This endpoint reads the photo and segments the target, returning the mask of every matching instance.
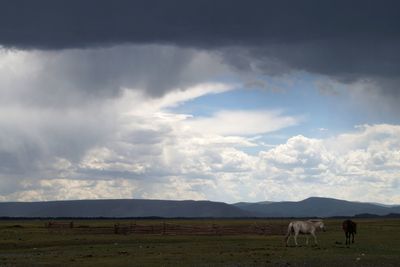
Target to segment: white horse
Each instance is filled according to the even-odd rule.
[[[305,221],[293,221],[289,223],[288,230],[286,236],[285,235],[286,246],[288,246],[290,235],[294,234],[295,245],[297,246],[298,245],[297,241],[297,237],[299,234],[303,234],[307,235],[306,238],[306,243],[308,246],[308,239],[310,234],[312,235],[314,239],[314,243],[317,245],[318,244],[317,239],[315,233],[318,228],[324,231],[325,231],[325,227],[323,221],[321,220],[309,220]]]

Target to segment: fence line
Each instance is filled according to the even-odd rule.
[[[121,234],[125,235],[132,234],[137,234],[144,235],[148,234],[157,235],[280,235],[285,233],[286,229],[286,225],[276,224],[264,224],[256,223],[245,225],[246,224],[232,225],[206,224],[191,225],[185,224],[173,224],[164,222],[155,224],[137,224],[136,222],[128,223],[118,223],[111,226],[92,226],[74,225],[74,222],[65,222],[51,221],[44,224],[45,228],[52,229],[57,229],[57,232],[64,229],[73,229],[74,232],[79,232],[83,234]]]
[[[57,222],[52,221],[45,223],[45,228],[74,228],[74,224],[71,220],[71,222]]]
[[[114,224],[114,234],[148,234],[171,235],[241,235],[245,234],[254,235],[267,235],[282,234],[286,231],[286,226],[276,225],[260,225],[256,224],[250,225],[238,225],[224,226],[215,224],[207,225],[183,225],[163,223],[151,225],[141,225],[134,223],[129,224]]]

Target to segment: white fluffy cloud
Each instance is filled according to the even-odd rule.
[[[207,126],[196,123],[196,115],[175,113],[173,108],[181,103],[212,92],[224,92],[235,87],[228,84],[204,84],[189,88],[185,91],[168,94],[162,98],[146,101],[143,95],[128,91],[113,104],[118,114],[113,134],[107,136],[106,140],[87,150],[78,161],[59,156],[45,166],[40,176],[34,180],[25,179],[11,186],[13,190],[3,193],[1,200],[27,200],[101,198],[151,198],[174,199],[208,199],[232,202],[244,200],[297,200],[311,196],[327,196],[355,200],[400,203],[398,192],[400,185],[400,126],[386,124],[357,126],[354,131],[323,139],[310,138],[300,135],[289,138],[286,142],[255,154],[246,153],[244,148],[261,147],[254,135],[280,129],[298,122],[298,118],[287,116],[275,111],[229,111],[225,114],[240,114],[240,120],[254,116],[257,123],[253,124],[248,122],[229,124],[225,116],[218,114],[206,119],[200,117],[198,121],[207,120]],[[241,131],[239,126],[254,128]],[[226,126],[229,130],[217,131]]]
[[[260,153],[260,169],[263,173],[258,177],[266,187],[276,187],[271,192],[266,189],[259,191],[270,199],[275,197],[272,192],[277,191],[278,199],[285,195],[292,199],[299,199],[312,195],[329,196],[346,199],[367,201],[371,200],[392,203],[400,202],[399,190],[400,172],[399,156],[400,150],[400,126],[396,125],[380,124],[382,125],[364,125],[356,127],[356,131],[325,139],[313,139],[302,136],[291,137],[287,142],[272,149]]]
[[[3,186],[2,199],[34,199],[38,196],[42,199],[108,197],[121,184],[124,188],[133,181],[135,190],[121,190],[114,197],[122,196],[129,197],[207,198],[222,199],[225,191],[233,198],[241,196],[234,184],[240,175],[248,179],[248,174],[254,170],[257,158],[244,152],[240,148],[258,146],[252,139],[241,135],[274,131],[297,123],[297,118],[283,115],[279,112],[262,110],[248,112],[244,111],[226,111],[226,114],[237,115],[236,121],[230,123],[227,116],[215,115],[208,118],[207,127],[194,122],[198,119],[192,114],[182,114],[174,112],[173,108],[187,101],[209,94],[221,93],[235,89],[235,84],[207,83],[194,86],[181,91],[173,91],[160,98],[148,98],[143,92],[126,89],[120,97],[108,102],[106,107],[98,107],[108,114],[113,114],[111,119],[104,118],[104,123],[115,123],[104,128],[109,129],[101,140],[94,139],[88,146],[81,146],[81,156],[67,154],[68,147],[57,149],[48,145],[54,135],[43,131],[54,127],[54,119],[36,122],[26,118],[33,125],[32,129],[39,130],[38,135],[44,142],[31,141],[36,145],[43,143],[40,150],[46,160],[33,164],[38,169],[36,175],[30,175],[30,179],[19,178],[20,182],[12,183],[6,191]],[[100,128],[83,122],[81,126],[72,127],[77,131],[84,131],[82,137],[97,136],[95,132],[88,134],[84,132]],[[54,128],[71,139],[69,146],[74,145],[74,140],[78,140],[79,133],[70,133],[68,128]],[[64,117],[59,125],[71,125],[68,121],[68,113],[63,116],[47,112],[47,116]],[[226,132],[214,131],[222,125],[230,129]],[[101,113],[93,117],[93,121],[99,123]],[[3,150],[11,142],[2,142]],[[22,150],[19,146],[9,151]],[[50,124],[43,128],[40,123]],[[120,183],[110,184],[114,179]],[[107,184],[111,185],[109,190],[105,190]],[[86,190],[78,190],[79,185]],[[18,124],[24,121],[17,119]],[[72,189],[65,194],[70,186]],[[4,176],[3,183],[7,181]],[[87,190],[91,185],[93,189]],[[10,135],[5,135],[3,140]]]
[[[220,111],[212,117],[206,117],[194,118],[187,123],[189,128],[200,129],[203,131],[220,135],[254,135],[276,131],[283,128],[295,125],[299,122],[299,118],[281,115],[281,112],[277,111],[258,110],[256,111]]]
[[[15,199],[19,201],[42,201],[60,199],[93,199],[104,198],[108,199],[125,198],[132,198],[137,190],[136,181],[123,179],[103,180],[98,181],[96,180],[79,180],[68,178],[65,179],[60,178],[56,179],[43,179],[33,183],[29,180],[20,182],[20,189],[6,197],[0,195],[0,200],[5,201],[11,199]]]

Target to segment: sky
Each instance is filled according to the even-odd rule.
[[[242,201],[296,201],[313,196],[329,197],[356,201],[400,204],[400,22],[398,1],[347,0],[251,1],[227,0],[212,1],[158,0],[113,1],[99,0],[38,0],[34,1],[2,0],[0,12],[0,201],[27,201],[134,198],[183,200],[187,199],[220,201],[231,203]]]

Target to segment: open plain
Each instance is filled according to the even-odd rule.
[[[358,228],[355,243],[348,247],[344,246],[344,235],[341,228],[341,220],[325,220],[327,231],[317,233],[319,245],[315,246],[311,240],[309,246],[305,246],[305,237],[299,236],[300,247],[294,247],[292,238],[290,247],[286,247],[283,241],[285,228],[290,220],[252,220],[248,219],[216,220],[74,220],[73,228],[65,227],[48,228],[45,220],[23,220],[17,221],[5,220],[0,222],[0,266],[400,266],[400,219],[357,219]],[[116,234],[114,224],[142,226],[153,231]],[[168,230],[160,233],[153,229],[163,225],[180,226],[184,229],[220,229],[220,231],[201,232],[173,231]],[[246,233],[235,233],[233,229],[254,229]],[[272,229],[263,233],[263,229]]]

